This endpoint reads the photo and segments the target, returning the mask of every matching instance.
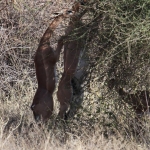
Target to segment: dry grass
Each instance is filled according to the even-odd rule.
[[[77,150],[81,150],[85,149],[88,150],[92,149],[97,150],[101,149],[102,150],[115,150],[128,149],[126,150],[133,149],[140,150],[147,149],[146,146],[140,145],[131,140],[132,141],[126,141],[122,138],[120,137],[119,139],[114,137],[108,138],[110,139],[105,139],[103,135],[98,133],[97,131],[97,133],[93,135],[85,136],[84,134],[80,136],[77,136],[73,134],[66,133],[67,139],[65,142],[65,143],[61,141],[56,138],[58,136],[62,136],[62,134],[56,135],[51,131],[48,133],[43,134],[43,132],[35,129],[37,131],[35,132],[30,132],[30,133],[29,137],[22,136],[23,134],[15,136],[13,135],[8,135],[7,138],[0,141],[1,143],[1,149],[6,149],[4,150],[10,149],[14,150],[27,149],[33,150],[37,149],[44,150],[52,150],[50,149],[65,150],[70,149]]]
[[[37,124],[34,121],[30,107],[37,85],[33,61],[34,54],[37,48],[38,42],[45,29],[53,16],[53,12],[58,12],[64,9],[72,6],[72,1],[59,0],[55,1],[51,0],[44,1],[40,0],[35,1],[27,0],[14,0],[14,2],[1,0],[0,3],[0,41],[1,45],[0,52],[0,112],[1,115],[0,120],[0,150],[22,150],[26,149],[33,150],[37,149],[44,150],[49,150],[53,149],[62,150],[70,149],[79,150],[85,149],[102,150],[146,150],[150,149],[149,117],[145,117],[142,119],[137,119],[128,106],[124,102],[123,106],[118,96],[114,91],[108,92],[107,86],[103,82],[99,82],[94,78],[90,86],[91,93],[85,93],[85,98],[83,102],[82,107],[74,118],[64,122],[58,121],[56,117],[58,104],[55,102],[56,111],[50,120],[48,126],[39,128]],[[54,40],[52,42],[52,46],[55,47],[57,38],[63,33],[65,26],[61,25],[56,31]],[[63,67],[61,63],[58,64],[58,72],[61,72]]]

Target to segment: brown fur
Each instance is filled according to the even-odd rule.
[[[64,44],[64,72],[58,88],[58,99],[60,103],[60,107],[59,116],[64,119],[64,115],[69,105],[69,101],[70,101],[72,95],[72,91],[71,80],[76,70],[80,53],[79,43],[77,39],[71,42],[68,42],[64,43],[64,38],[70,34],[77,26],[76,23],[80,22],[79,21],[78,16],[74,15],[71,19],[70,23],[65,36],[61,38],[58,42],[58,45],[55,53],[53,50],[50,46],[50,41],[49,43],[50,37],[51,37],[54,30],[60,22],[65,16],[63,13],[62,15],[60,15],[56,18],[54,20],[47,29],[44,34],[40,41],[38,49],[37,49],[34,62],[35,62],[36,74],[37,79],[38,83],[38,88],[34,97],[33,102],[31,106],[35,119],[35,120],[39,120],[41,118],[44,122],[48,120],[52,114],[53,110],[53,99],[52,95],[55,88],[55,65],[57,61],[59,58],[60,52]],[[75,12],[79,10],[79,3],[75,3],[75,4],[72,9]]]
[[[65,38],[63,37],[67,41],[64,41],[64,71],[58,87],[58,91],[57,94],[58,100],[60,103],[60,107],[59,114],[60,118],[64,119],[65,117],[66,111],[67,111],[70,104],[70,100],[72,99],[73,93],[71,81],[75,74],[77,67],[79,59],[80,54],[82,47],[81,45],[83,44],[79,38],[83,33],[83,31],[79,30],[76,36],[76,39],[69,40],[69,37],[74,30],[78,28],[81,28],[82,25],[80,20],[83,14],[78,14],[72,16],[68,26],[65,33]],[[79,5],[77,4],[73,6],[73,10],[75,11],[79,11]]]
[[[35,56],[34,63],[35,61],[36,75],[38,83],[38,88],[34,97],[33,102],[31,106],[35,119],[37,120],[42,117],[43,121],[45,121],[51,116],[53,109],[53,99],[52,95],[55,88],[55,66],[57,59],[57,58],[51,46],[50,45],[50,37],[51,37],[54,30],[59,24],[66,15],[67,14],[64,14],[57,16],[52,22],[47,29],[41,39],[37,50]],[[59,41],[57,49],[60,49],[62,46]]]

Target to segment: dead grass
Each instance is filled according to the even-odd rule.
[[[65,122],[58,121],[56,117],[58,104],[55,102],[56,111],[54,113],[47,126],[39,128],[37,124],[34,121],[30,107],[37,86],[33,61],[34,54],[37,48],[38,42],[45,29],[53,16],[53,12],[58,12],[64,9],[72,6],[72,1],[59,0],[55,1],[51,0],[44,1],[40,0],[35,1],[27,0],[15,0],[14,3],[8,0],[8,4],[4,0],[0,2],[0,40],[1,44],[0,53],[0,112],[1,115],[0,120],[0,150],[27,150],[25,149],[33,150],[39,149],[40,150],[49,150],[53,149],[62,150],[72,149],[77,150],[91,150],[89,149],[98,150],[146,150],[150,149],[150,145],[149,118],[137,119],[128,106],[124,102],[124,105],[118,105],[120,102],[118,95],[113,91],[109,93],[106,85],[102,82],[95,81],[91,82],[91,93],[85,93],[85,97],[82,105],[82,109],[80,109],[75,117]],[[55,47],[57,37],[64,33],[63,32],[65,26],[61,25],[56,31],[54,40],[52,42],[52,46]],[[62,70],[62,65],[60,62],[58,70],[59,74]]]

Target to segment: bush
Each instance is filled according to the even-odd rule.
[[[104,143],[112,142],[112,146],[117,140],[118,146],[116,149],[123,143],[124,148],[129,149],[129,147],[135,149],[140,149],[139,145],[148,149],[150,136],[149,132],[149,120],[147,117],[137,118],[133,111],[131,106],[121,99],[116,89],[119,87],[130,89],[133,93],[137,90],[150,90],[150,46],[149,42],[150,32],[150,10],[150,0],[124,0],[120,1],[116,0],[109,1],[105,0],[92,0],[84,7],[88,10],[83,17],[83,22],[85,25],[85,32],[82,37],[86,39],[85,48],[85,56],[89,62],[88,75],[83,84],[84,88],[84,95],[82,104],[75,117],[64,124],[63,123],[58,125],[54,115],[50,121],[49,125],[44,131],[37,128],[32,117],[30,106],[37,86],[33,61],[34,55],[38,45],[39,40],[47,27],[52,17],[51,14],[73,4],[62,2],[64,3],[49,1],[45,2],[37,1],[28,1],[30,0],[21,1],[17,0],[12,3],[0,2],[0,40],[1,44],[0,55],[0,77],[1,81],[0,85],[1,121],[0,123],[1,129],[0,133],[4,138],[7,137],[5,142],[0,137],[0,143],[4,143],[2,147],[9,147],[6,142],[13,143],[13,146],[19,148],[23,146],[37,149],[37,145],[35,145],[34,140],[39,141],[43,139],[41,143],[41,150],[50,143],[63,149],[61,145],[68,141],[77,140],[77,144],[79,140],[84,148],[90,142],[92,146],[91,138],[96,144],[103,140],[103,136],[108,137]],[[58,37],[62,34],[66,24],[60,25],[55,33],[56,37],[52,41],[52,46],[55,47]],[[115,79],[115,84],[116,88],[108,88],[110,79]],[[60,74],[62,70],[62,59],[57,67],[59,67],[57,71]],[[9,132],[9,136],[4,135],[6,128]],[[56,145],[52,142],[57,139]],[[75,145],[71,144],[64,149]],[[55,102],[55,108],[59,105]],[[55,93],[53,98],[56,100]],[[98,146],[103,145],[103,143]]]

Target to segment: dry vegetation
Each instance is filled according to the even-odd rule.
[[[65,122],[57,120],[56,116],[58,104],[54,93],[56,111],[46,126],[39,127],[34,121],[30,107],[37,86],[33,61],[34,55],[38,45],[39,40],[53,17],[53,13],[72,6],[72,1],[62,0],[16,0],[12,1],[8,0],[1,0],[0,5],[0,94],[0,149],[5,150],[19,150],[26,149],[33,150],[38,149],[43,150],[60,149],[73,149],[78,150],[82,149],[107,150],[127,150],[131,149],[136,150],[146,150],[150,149],[150,121],[148,116],[141,117],[137,117],[134,113],[130,105],[120,98],[115,89],[109,89],[108,84],[110,79],[115,78],[117,86],[129,89],[130,87],[133,93],[137,90],[145,89],[150,90],[150,19],[150,11],[149,13],[150,4],[149,0],[128,0],[120,2],[114,0],[113,2],[100,0],[95,0],[91,6],[94,11],[88,13],[85,17],[85,23],[89,24],[85,36],[92,37],[86,45],[87,51],[86,55],[90,60],[89,75],[86,80],[84,89],[85,89],[83,101],[76,115]],[[66,21],[63,26],[62,23],[56,31],[51,46],[56,47],[56,39],[63,34],[66,23]],[[58,78],[61,73],[63,66],[61,62],[57,66]],[[97,20],[94,18],[101,16]]]

